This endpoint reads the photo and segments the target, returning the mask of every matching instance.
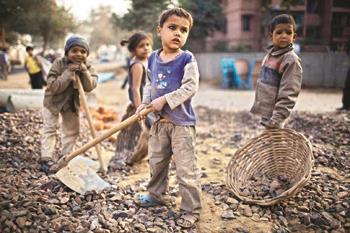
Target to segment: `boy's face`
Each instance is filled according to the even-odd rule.
[[[182,48],[186,42],[189,34],[190,28],[190,23],[186,18],[177,16],[176,15],[172,15],[165,21],[162,27],[158,27],[157,32],[158,32],[158,36],[161,38],[162,44],[164,50],[175,51],[176,51]]]
[[[70,48],[67,55],[68,59],[69,60],[74,63],[82,63],[86,61],[88,55],[87,50],[86,51],[83,47],[77,46],[72,46],[74,47]]]
[[[296,33],[294,31],[293,25],[291,24],[277,24],[275,28],[271,34],[270,32],[270,35],[272,42],[275,47],[283,48],[286,47],[292,43],[293,43],[296,37]]]

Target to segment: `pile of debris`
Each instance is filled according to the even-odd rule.
[[[268,174],[264,174],[259,172],[254,174],[242,188],[241,186],[241,195],[256,200],[260,200],[273,198],[279,195],[290,188],[290,182],[287,176],[285,175],[272,176]]]
[[[175,214],[170,206],[146,209],[140,209],[133,201],[136,193],[146,189],[146,182],[134,186],[120,187],[116,185],[122,175],[112,174],[107,177],[103,177],[112,187],[100,193],[93,192],[82,195],[74,192],[55,179],[53,174],[48,175],[42,171],[39,163],[40,153],[40,130],[42,126],[40,111],[34,110],[26,110],[15,113],[8,113],[0,114],[0,178],[1,182],[0,191],[0,226],[1,232],[36,232],[40,231],[53,232],[87,232],[91,231],[96,232],[180,232],[181,228],[175,225]],[[114,145],[108,141],[103,141],[102,145],[105,150],[114,150]],[[89,130],[86,121],[81,121],[81,131]],[[87,139],[79,136],[78,141],[79,146],[86,143]]]
[[[229,189],[221,182],[210,182],[202,185],[204,190],[212,195],[216,205],[221,206],[223,210],[222,219],[235,219],[241,216],[248,217],[255,221],[272,221],[277,225],[276,232],[300,232],[323,229],[328,231],[347,232],[350,228],[350,152],[350,113],[335,113],[313,114],[300,112],[293,115],[286,127],[294,129],[304,134],[312,143],[315,160],[315,167],[312,172],[311,180],[297,195],[277,205],[266,207],[254,205],[247,205],[239,201]],[[230,114],[203,107],[199,109],[199,128],[204,125],[209,128],[208,133],[199,134],[199,143],[209,138],[217,138],[222,141],[222,145],[231,145],[242,146],[250,138],[257,136],[263,129],[259,124],[259,118],[246,112],[235,112]],[[280,192],[287,189],[289,181],[280,176],[278,180],[260,174],[254,177],[248,183],[245,189],[240,190],[248,196],[259,199],[258,196],[266,194],[265,198],[275,196],[274,187],[283,184]],[[256,193],[259,189],[265,193]]]
[[[90,110],[92,115],[95,129],[99,131],[108,129],[110,128],[120,120],[118,114],[114,111],[110,109],[108,109],[104,107],[97,107],[99,108],[94,108]]]
[[[173,201],[167,206],[148,208],[139,208],[134,201],[135,194],[146,191],[148,177],[142,176],[122,187],[120,183],[139,171],[129,167],[123,167],[103,177],[112,186],[100,193],[91,192],[81,195],[74,192],[55,179],[53,174],[48,175],[42,171],[39,164],[40,150],[40,131],[42,126],[41,115],[39,111],[26,110],[15,113],[0,114],[0,232],[170,232],[199,232],[202,225],[210,223],[201,222],[190,230],[181,229],[175,222],[177,214]],[[262,222],[272,224],[274,232],[303,232],[321,231],[348,232],[350,228],[350,136],[350,114],[343,113],[338,115],[334,113],[321,114],[295,113],[288,125],[307,136],[313,144],[316,164],[309,183],[293,197],[277,205],[264,207],[246,204],[237,199],[222,181],[202,182],[204,203],[211,200],[221,212],[213,214],[221,215],[223,227],[231,220]],[[249,139],[259,134],[264,129],[258,124],[259,120],[246,112],[227,112],[204,108],[198,108],[197,145],[197,153],[199,160],[207,158],[208,151],[215,150],[219,156],[214,161],[221,167],[223,177],[226,164],[220,161],[233,154],[221,150],[220,145],[237,148],[241,146]],[[170,186],[168,193],[173,199],[179,197],[179,188],[177,184]],[[115,145],[106,140],[101,143],[106,151],[115,151]],[[84,137],[78,137],[78,148],[91,139]],[[81,130],[88,132],[87,121],[81,121]],[[272,177],[266,180],[270,190],[274,186]],[[249,228],[243,227],[230,232],[248,232]],[[284,180],[281,176],[277,183],[283,186]],[[176,172],[170,171],[172,180]],[[216,143],[206,143],[208,138]],[[202,167],[202,175],[207,171]]]

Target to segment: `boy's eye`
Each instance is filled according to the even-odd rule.
[[[88,52],[84,49],[80,49],[76,48],[78,49],[72,49],[72,53],[76,53],[80,52],[81,54],[85,54]]]
[[[176,26],[175,25],[171,25],[170,24],[169,29],[174,30],[176,29]]]
[[[292,31],[290,30],[277,30],[276,33],[278,35],[282,34],[284,32],[289,35],[293,34],[292,33]]]
[[[181,28],[181,32],[183,33],[187,33],[188,29],[187,31],[187,28],[183,27],[185,28]]]

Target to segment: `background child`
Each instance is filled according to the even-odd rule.
[[[146,82],[146,75],[147,60],[149,55],[152,50],[152,40],[151,35],[141,32],[136,32],[128,40],[124,40],[120,43],[128,44],[128,49],[131,54],[130,63],[128,69],[128,80],[129,88],[128,90],[129,98],[131,102],[127,108],[126,113],[123,117],[122,121],[135,114],[136,109],[141,105],[142,101],[143,89]],[[116,147],[116,154],[115,158],[119,161],[123,161],[129,164],[139,161],[147,155],[148,149],[148,136],[150,124],[144,124],[140,123],[129,127],[119,133],[118,135]]]
[[[286,119],[288,118],[295,104],[301,88],[302,80],[302,73],[301,60],[293,50],[293,43],[296,37],[296,25],[292,16],[286,14],[282,14],[273,18],[270,24],[270,36],[273,44],[267,48],[267,54],[263,60],[259,78],[257,82],[255,101],[251,111],[253,113],[261,115],[261,124],[268,128],[282,128]]]
[[[337,111],[350,111],[350,65],[347,72],[347,74],[344,85],[342,99],[342,107],[338,108],[337,107]]]
[[[64,155],[71,152],[79,135],[79,92],[75,80],[79,77],[83,87],[86,92],[90,92],[96,87],[98,77],[93,67],[86,60],[89,54],[89,47],[87,41],[83,38],[74,35],[67,40],[64,48],[65,54],[64,58],[56,59],[49,72],[47,79],[47,87],[45,91],[43,114],[43,126],[41,150],[41,159],[45,164],[57,159],[53,157],[56,141],[56,130],[60,113],[62,119],[62,154]]]
[[[11,66],[8,54],[8,47],[5,45],[4,47],[0,48],[0,80],[7,80],[8,74],[11,68]]]
[[[157,114],[157,120],[152,126],[150,132],[149,147],[151,178],[147,188],[148,194],[138,196],[137,202],[141,207],[145,207],[163,204],[164,202],[163,194],[167,191],[169,165],[172,156],[176,166],[177,179],[179,186],[179,191],[182,199],[180,208],[182,212],[181,216],[177,220],[177,224],[185,228],[191,228],[197,220],[198,222],[201,206],[201,188],[199,180],[199,171],[194,147],[195,141],[195,131],[196,117],[193,109],[191,105],[191,98],[198,91],[199,77],[199,73],[197,63],[192,53],[188,51],[180,50],[186,42],[193,22],[192,17],[187,11],[181,8],[174,8],[163,12],[160,17],[157,33],[161,40],[162,48],[152,53],[149,59],[148,70],[150,78],[150,83],[146,84],[143,103],[137,110],[137,114],[149,104]]]
[[[45,84],[46,86],[46,83],[43,76],[42,70],[42,66],[39,60],[36,55],[33,54],[34,48],[34,46],[30,45],[29,44],[26,48],[27,55],[25,59],[25,68],[28,73],[30,77],[30,82],[32,90],[33,89],[42,89]]]

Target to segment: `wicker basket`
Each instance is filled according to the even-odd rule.
[[[310,179],[312,167],[314,162],[311,143],[301,134],[291,129],[275,129],[271,130],[266,130],[259,136],[250,140],[244,147],[237,150],[228,165],[227,170],[227,176],[226,181],[227,185],[239,199],[248,203],[262,205],[270,205],[275,204],[297,193],[307,182]],[[283,174],[287,176],[291,184],[290,188],[279,195],[272,198],[260,200],[253,199],[241,195],[240,188],[244,186],[251,177],[257,173],[257,172],[271,176],[274,176]]]

